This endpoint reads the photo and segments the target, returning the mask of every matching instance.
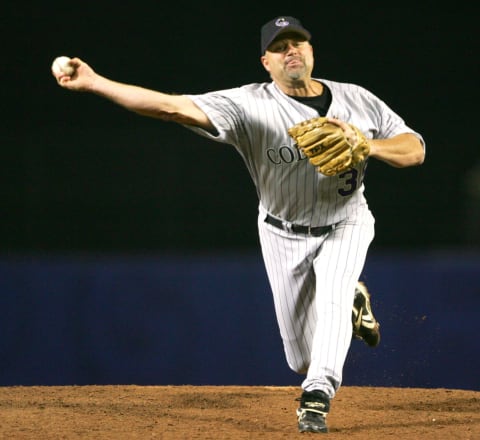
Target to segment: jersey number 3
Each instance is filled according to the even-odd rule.
[[[358,187],[363,179],[363,172],[360,177],[358,170],[353,168],[348,171],[339,175],[339,178],[344,180],[344,184],[343,188],[338,189],[338,193],[342,196],[348,196],[352,194]]]

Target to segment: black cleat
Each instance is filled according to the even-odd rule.
[[[376,347],[380,341],[380,325],[375,318],[371,309],[370,296],[366,286],[363,282],[358,282],[356,287],[353,307],[352,312],[353,336],[354,338],[363,340],[368,345],[371,347]]]
[[[320,391],[314,391],[310,392],[304,391],[299,399],[300,403],[300,407],[297,409],[298,425],[299,432],[328,433],[328,428],[326,424],[326,419],[330,406],[330,400],[324,392]]]

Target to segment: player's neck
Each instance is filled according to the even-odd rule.
[[[319,82],[312,80],[306,81],[294,81],[287,83],[282,84],[278,83],[277,84],[282,91],[286,94],[290,96],[307,97],[320,96],[323,92],[323,85]]]

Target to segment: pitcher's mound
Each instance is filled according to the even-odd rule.
[[[60,386],[6,387],[0,388],[0,439],[33,439],[37,440],[72,439],[118,440],[125,439],[203,439],[228,440],[251,439],[283,439],[321,437],[325,434],[301,434],[297,431],[295,411],[298,405],[295,399],[302,393],[298,387],[224,386]],[[480,392],[475,391],[440,389],[353,387],[344,386],[332,402],[328,422],[330,432],[326,438],[355,440],[398,439],[443,440],[480,440]]]

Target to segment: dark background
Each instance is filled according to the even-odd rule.
[[[46,251],[153,251],[223,249],[257,249],[256,194],[243,163],[232,147],[208,141],[179,126],[138,116],[100,98],[61,89],[50,74],[50,64],[57,55],[80,56],[100,73],[115,79],[173,93],[194,93],[269,80],[259,61],[259,29],[263,23],[280,14],[296,15],[312,33],[316,59],[315,76],[361,84],[382,98],[415,129],[422,133],[427,143],[427,161],[420,167],[398,170],[372,159],[366,178],[366,194],[377,221],[377,236],[372,250],[395,249],[478,248],[479,183],[469,192],[466,181],[480,161],[477,132],[478,28],[473,11],[460,3],[447,7],[395,3],[366,7],[363,2],[301,3],[286,7],[279,3],[246,2],[229,4],[138,1],[126,2],[58,3],[54,6],[12,2],[4,6],[1,19],[3,35],[1,160],[0,171],[0,247],[3,252]]]

